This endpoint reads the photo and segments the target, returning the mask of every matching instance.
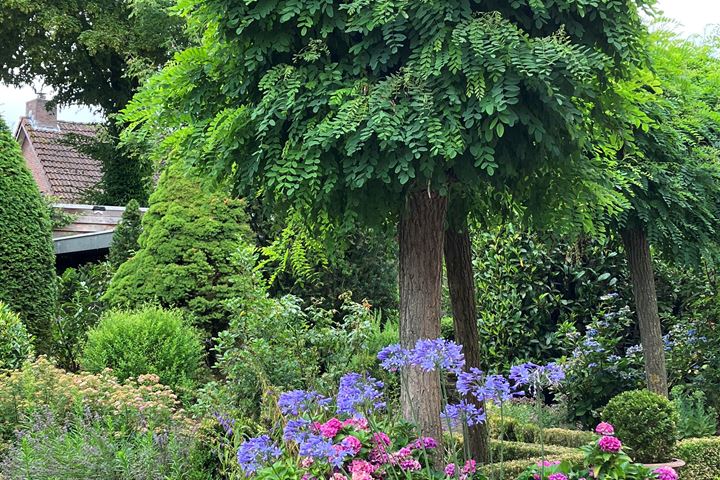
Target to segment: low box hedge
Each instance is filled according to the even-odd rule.
[[[681,480],[720,480],[720,437],[688,439],[680,441],[677,446],[675,452],[676,457],[685,461],[688,464],[679,471]]]
[[[540,443],[540,437],[541,429],[538,425],[520,423],[516,419],[508,418],[501,422],[499,418],[492,418],[490,423],[491,427],[491,434],[493,438],[499,438],[502,431],[503,438],[507,440],[528,443]],[[542,430],[544,441],[545,444],[556,445],[573,448],[578,448],[592,441],[596,437],[594,433],[587,431],[574,430],[557,428],[547,428]]]

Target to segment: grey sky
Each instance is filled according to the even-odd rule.
[[[658,0],[658,5],[665,15],[679,22],[678,30],[686,35],[697,34],[702,34],[708,25],[720,24],[720,0]],[[0,114],[13,128],[19,117],[25,113],[25,102],[35,97],[34,90],[30,87],[19,88],[0,85]],[[73,121],[87,121],[96,120],[101,118],[87,107],[70,107],[59,110],[59,119]]]

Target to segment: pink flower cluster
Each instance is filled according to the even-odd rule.
[[[372,480],[383,477],[385,473],[385,467],[391,466],[396,467],[406,472],[419,471],[422,467],[417,457],[416,451],[438,448],[438,444],[435,439],[428,437],[421,437],[396,451],[390,451],[392,441],[385,432],[377,432],[373,433],[367,446],[366,454],[360,455],[364,446],[360,438],[367,438],[370,428],[367,420],[363,418],[352,418],[342,421],[337,418],[332,418],[323,423],[317,422],[312,424],[314,431],[326,438],[340,442],[332,446],[349,453],[351,458],[347,460],[342,473],[335,471],[330,480]],[[307,470],[312,469],[315,463],[312,458],[306,457],[300,460],[300,467]],[[303,475],[302,480],[316,480],[312,473],[308,472]],[[469,469],[475,470],[474,463],[465,465]]]
[[[475,460],[471,460],[473,459],[467,461],[460,471],[461,472],[457,472],[457,468],[455,464],[451,463],[446,466],[444,470],[445,475],[450,478],[457,478],[460,480],[467,480],[469,476],[477,471],[477,466]]]
[[[605,436],[609,436],[614,435],[615,432],[614,427],[612,424],[605,422],[600,422],[596,427],[595,432],[598,434]]]
[[[607,435],[600,438],[598,442],[598,446],[603,452],[612,453],[617,453],[621,451],[622,445],[621,441],[617,437]]]
[[[661,467],[654,470],[654,472],[657,476],[659,480],[678,480],[678,475],[676,471],[671,467]]]

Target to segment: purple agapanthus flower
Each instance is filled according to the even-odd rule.
[[[283,439],[286,441],[292,441],[301,444],[311,433],[311,421],[300,418],[298,419],[289,420],[285,426],[283,432]]]
[[[465,360],[462,351],[462,346],[454,342],[441,338],[431,340],[427,339],[417,341],[415,347],[410,354],[410,363],[426,371],[442,370],[458,374],[461,372],[465,364]]]
[[[410,351],[401,347],[400,344],[394,344],[384,348],[379,352],[377,357],[380,361],[380,365],[386,370],[391,372],[395,372],[408,365],[410,358]]]
[[[235,424],[235,420],[219,412],[212,413],[214,417],[225,432],[226,436],[231,437],[233,436],[233,429]]]
[[[382,389],[384,385],[381,381],[377,380],[370,376],[364,376],[358,373],[349,373],[341,377],[337,397],[337,413],[357,416],[364,412],[385,408],[386,404],[382,399]]]
[[[267,465],[280,456],[282,452],[278,446],[274,444],[268,435],[250,439],[241,444],[237,453],[237,461],[247,476],[251,475],[261,468]]]
[[[484,411],[476,406],[475,404],[463,400],[455,404],[447,404],[441,415],[444,419],[449,419],[453,425],[464,423],[470,426],[481,424],[486,421],[486,415]]]
[[[553,362],[543,366],[529,362],[524,364],[511,367],[510,379],[514,381],[517,386],[528,386],[532,393],[546,386],[558,386],[565,378],[565,373],[563,369],[560,365]]]
[[[505,402],[516,396],[522,395],[525,393],[516,389],[517,385],[512,386],[506,377],[499,375],[488,375],[476,368],[471,368],[469,372],[463,372],[459,375],[456,387],[459,392],[466,396],[471,394],[477,399],[483,402],[491,402],[500,403]]]
[[[324,407],[330,404],[331,399],[323,396],[318,393],[313,391],[297,390],[281,393],[278,401],[278,405],[281,411],[285,415],[291,415],[296,416],[315,407]]]

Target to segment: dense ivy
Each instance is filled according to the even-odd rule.
[[[30,172],[26,167],[19,147],[4,122],[0,119],[0,299],[21,317],[30,333],[35,337],[39,352],[46,352],[49,331],[57,295],[55,281],[55,256],[52,240],[50,215]]]
[[[138,240],[142,231],[141,218],[141,213],[139,209],[139,203],[135,200],[131,200],[127,205],[121,219],[114,232],[109,254],[109,261],[114,268],[117,268],[128,259],[133,256],[139,248]]]

